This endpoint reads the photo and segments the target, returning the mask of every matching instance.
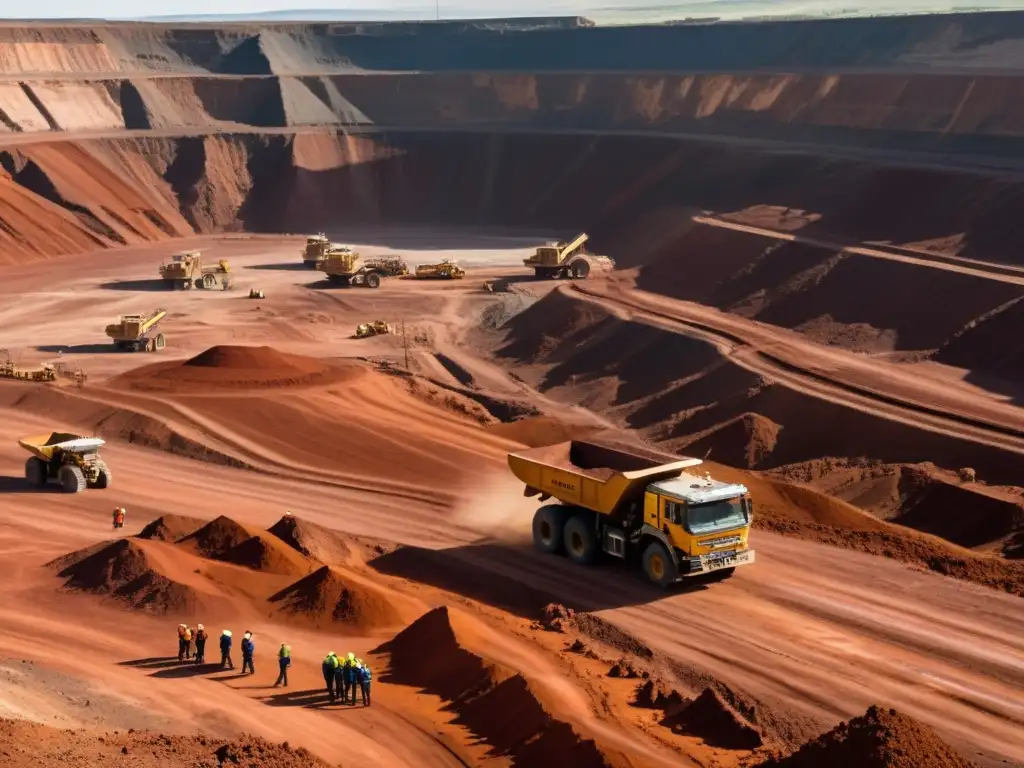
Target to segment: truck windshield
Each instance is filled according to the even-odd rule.
[[[695,535],[702,535],[730,529],[740,527],[747,523],[747,518],[742,499],[738,497],[719,501],[687,506],[687,526],[690,532]]]

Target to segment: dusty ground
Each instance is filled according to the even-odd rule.
[[[1018,639],[1024,620],[1019,598],[805,538],[757,533],[758,565],[725,583],[663,597],[614,567],[586,573],[525,549],[532,507],[503,469],[504,453],[517,444],[494,425],[496,416],[559,409],[483,348],[478,335],[496,313],[521,310],[553,285],[514,285],[531,297],[483,292],[482,281],[510,274],[529,240],[481,239],[456,257],[477,270],[461,284],[388,280],[379,291],[327,288],[298,264],[298,239],[238,238],[196,243],[231,261],[237,283],[233,291],[178,293],[155,290],[151,282],[164,248],[96,255],[71,274],[60,261],[5,272],[4,341],[23,362],[61,359],[88,372],[84,388],[0,382],[0,404],[8,440],[0,446],[5,522],[0,555],[11,578],[0,613],[0,655],[9,659],[0,699],[10,716],[106,730],[128,727],[229,738],[242,731],[307,748],[322,759],[347,765],[456,764],[529,759],[521,737],[499,736],[481,709],[445,708],[460,697],[412,671],[378,675],[373,709],[326,708],[318,693],[318,662],[328,649],[369,652],[431,607],[448,605],[459,648],[484,660],[499,704],[525,675],[525,700],[540,702],[543,723],[563,723],[575,739],[593,739],[609,764],[736,763],[751,751],[657,725],[660,715],[630,705],[637,682],[604,676],[621,649],[583,635],[599,659],[564,652],[567,636],[529,628],[548,600],[599,613],[647,648],[634,661],[693,697],[711,682],[756,702],[765,744],[789,749],[880,702],[930,725],[964,754],[983,763],[1024,760],[1024,713],[1015,705],[1024,657]],[[111,537],[108,515],[115,503],[129,508],[129,534],[160,515],[227,516],[254,531],[270,527],[288,509],[305,522],[405,545],[395,552],[333,563],[370,605],[386,605],[386,620],[325,625],[281,614],[268,598],[320,566],[310,561],[266,560],[251,577],[242,565],[209,565],[179,545],[141,542],[150,569],[192,596],[165,614],[126,609],[117,599],[67,593],[47,561]],[[117,475],[114,489],[75,496],[27,492],[20,479],[23,454],[12,438],[62,424],[111,436],[106,454]],[[341,365],[327,384],[254,386],[261,373],[226,369],[221,379],[189,382],[180,363],[218,344],[263,345]],[[168,659],[180,610],[213,629],[255,630],[261,657],[255,678],[182,669]],[[101,329],[123,312],[144,311],[166,306],[169,347],[159,355],[109,353]],[[413,380],[382,371],[362,357],[405,365],[401,336],[350,340],[355,323],[378,318],[405,325]],[[297,659],[290,692],[273,691],[272,649],[286,639]],[[404,256],[414,263],[437,256],[424,232],[408,232]],[[777,502],[813,519],[816,501],[796,497]],[[609,423],[578,408],[577,423],[600,429]],[[245,299],[249,286],[265,290],[266,302]],[[153,363],[169,385],[153,388]],[[619,290],[595,278],[587,290]]]

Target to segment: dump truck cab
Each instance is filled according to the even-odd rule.
[[[678,477],[649,484],[644,493],[644,535],[654,537],[671,547],[680,577],[729,569],[753,559],[753,552],[748,549],[748,538],[752,516],[752,503],[747,489],[744,485],[723,483],[704,476],[683,472]],[[658,571],[662,563],[650,563]]]
[[[644,448],[623,448],[582,441],[573,441],[509,453],[509,468],[526,485],[525,494],[560,502],[539,507],[533,519],[534,546],[547,553],[563,552],[579,564],[593,563],[600,553],[639,563],[651,581],[663,587],[686,578],[706,574],[727,577],[739,566],[754,563],[754,551],[749,548],[748,538],[752,517],[752,505],[745,485],[723,483],[690,471],[703,461]]]
[[[324,233],[320,233],[314,236],[307,237],[306,243],[303,253],[303,262],[305,266],[315,268],[326,256],[331,247],[331,243]]]

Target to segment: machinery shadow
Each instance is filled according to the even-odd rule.
[[[302,264],[288,263],[278,263],[274,264],[249,265],[244,269],[267,271],[297,271],[311,273],[315,271],[311,268],[307,267]]]
[[[169,290],[166,284],[159,278],[135,280],[112,281],[100,284],[100,287],[105,290],[128,291],[137,291],[164,292]]]
[[[493,292],[507,292],[510,286],[521,284],[527,284],[549,282],[557,282],[555,281],[546,281],[540,280],[532,275],[514,275],[504,277],[496,278],[490,281],[493,287]]]
[[[684,582],[666,591],[647,582],[635,565],[608,559],[588,567],[578,565],[565,558],[538,553],[530,544],[484,542],[441,550],[436,550],[407,546],[373,559],[369,565],[381,573],[421,582],[512,613],[527,619],[535,619],[550,603],[561,603],[575,610],[591,612],[646,604],[707,589],[709,585],[702,581]]]
[[[121,353],[111,342],[107,344],[56,345],[42,345],[35,347],[36,351],[47,353],[82,354],[96,354]]]
[[[0,476],[0,494],[28,494],[51,493],[62,493],[59,485],[52,483],[45,484],[41,487],[37,487],[29,484],[23,476]]]

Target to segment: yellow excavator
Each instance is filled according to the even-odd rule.
[[[121,317],[119,322],[107,326],[105,330],[107,336],[112,339],[117,350],[134,352],[141,351],[151,352],[165,348],[166,340],[163,334],[154,331],[158,325],[167,315],[167,310],[160,308],[146,315],[125,315]]]

